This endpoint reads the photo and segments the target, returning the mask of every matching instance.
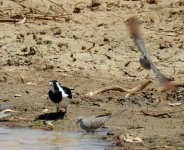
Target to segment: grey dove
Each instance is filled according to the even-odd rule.
[[[132,34],[134,41],[139,50],[141,51],[142,55],[141,55],[139,60],[142,67],[149,70],[152,69],[154,73],[160,82],[160,83],[165,84],[163,83],[168,83],[170,81],[166,76],[162,74],[158,68],[154,65],[149,56],[144,45],[144,42],[139,32],[138,26],[135,18],[131,18],[129,25],[131,34]]]
[[[111,114],[104,114],[106,115],[101,115],[89,117],[88,118],[86,117],[79,117],[76,123],[77,124],[79,123],[81,128],[86,131],[89,132],[95,132],[95,131],[103,126],[104,126],[105,122],[106,122],[111,118]]]

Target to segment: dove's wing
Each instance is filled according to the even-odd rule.
[[[137,35],[134,37],[134,41],[136,45],[143,55],[148,55],[146,50],[145,47],[144,42],[140,35]]]
[[[164,84],[162,83],[165,83],[169,82],[169,80],[165,75],[161,73],[159,69],[153,64],[151,60],[149,61],[150,63],[150,65],[153,71],[160,82],[160,83]]]
[[[110,119],[110,115],[109,114],[107,115],[100,115],[95,117],[91,119],[91,124],[90,128],[93,129],[97,129],[103,126],[107,120],[108,121]]]
[[[135,42],[137,46],[142,53],[144,53],[144,54],[146,57],[149,63],[151,68],[156,76],[160,82],[161,83],[165,83],[169,81],[166,76],[161,73],[160,71],[153,63],[146,51],[143,40],[139,35],[136,39],[134,39]]]
[[[134,41],[136,45],[143,55],[147,55],[146,48],[145,50],[144,42],[139,32],[139,30],[136,20],[133,18],[132,18],[129,23],[129,25],[130,31],[133,37]]]

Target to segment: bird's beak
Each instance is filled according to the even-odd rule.
[[[77,120],[76,124],[78,124],[80,121],[81,120]]]
[[[53,84],[54,83],[50,82],[49,81],[48,86],[52,86]]]

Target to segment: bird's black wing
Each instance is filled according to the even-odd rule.
[[[65,93],[68,94],[68,98],[72,99],[72,94],[71,89],[67,87],[61,86]]]
[[[62,93],[60,91],[56,91],[54,94],[51,90],[48,92],[48,95],[52,102],[57,103],[59,103],[62,99]]]

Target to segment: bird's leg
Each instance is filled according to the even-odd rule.
[[[70,111],[70,107],[72,106],[68,105],[66,109],[66,113],[69,113]]]
[[[59,103],[56,103],[56,111],[59,112],[59,107],[60,109],[59,105],[60,107]]]
[[[67,119],[68,118],[68,114],[70,110],[70,105],[68,105],[65,109],[65,118]]]

